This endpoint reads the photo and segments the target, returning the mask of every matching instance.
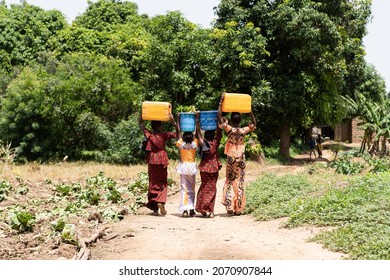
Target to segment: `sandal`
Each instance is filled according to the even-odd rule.
[[[188,212],[186,209],[182,214],[183,217],[188,217]]]
[[[190,211],[190,216],[192,217],[196,215],[195,211],[192,209]]]
[[[163,204],[162,203],[158,203],[157,205],[159,209],[161,214],[164,216],[168,213],[167,212]]]
[[[227,216],[233,216],[234,214],[233,210],[227,210]]]
[[[210,212],[207,212],[207,217],[210,218],[214,218],[214,213]]]

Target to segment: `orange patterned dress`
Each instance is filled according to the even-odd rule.
[[[244,183],[245,177],[245,145],[244,141],[245,135],[251,132],[255,129],[255,125],[252,124],[246,127],[241,128],[233,127],[226,123],[221,126],[228,133],[228,138],[224,151],[227,156],[226,176],[226,180],[224,185],[221,203],[226,206],[226,210],[231,213],[240,214],[243,212],[245,205],[245,187]]]

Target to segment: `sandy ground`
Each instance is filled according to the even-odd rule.
[[[169,196],[166,206],[168,212],[167,216],[151,216],[149,209],[142,209],[138,215],[127,215],[124,220],[113,225],[105,238],[98,241],[92,248],[92,259],[107,260],[335,260],[344,258],[342,254],[331,252],[323,248],[322,245],[307,240],[323,229],[312,227],[306,227],[287,229],[281,227],[284,219],[262,222],[257,221],[250,215],[228,217],[224,208],[219,202],[224,181],[222,177],[218,182],[218,188],[215,212],[215,218],[205,218],[198,214],[192,218],[183,218],[178,210],[180,196],[179,192]],[[254,179],[254,174],[248,174],[247,181]],[[198,181],[196,186],[201,185]]]

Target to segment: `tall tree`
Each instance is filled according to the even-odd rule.
[[[232,20],[238,22],[241,26],[251,22],[260,29],[267,42],[266,48],[270,55],[266,57],[268,66],[264,72],[265,79],[269,82],[270,90],[264,91],[259,99],[265,102],[261,112],[263,117],[277,122],[280,133],[280,152],[285,158],[289,158],[290,136],[292,129],[296,129],[314,122],[332,124],[337,123],[342,117],[340,102],[340,97],[345,91],[345,77],[348,73],[349,62],[346,49],[351,41],[356,42],[355,47],[363,48],[361,41],[369,13],[363,13],[369,5],[369,1],[349,1],[345,0],[333,1],[292,0],[288,1],[278,0],[273,1],[263,0],[222,0],[217,10],[218,19],[216,25],[218,27]],[[347,13],[350,19],[354,14],[359,19],[354,22],[355,28],[361,32],[352,32],[347,20],[337,21],[341,14],[346,18]]]
[[[145,88],[145,99],[170,101],[175,105],[194,105],[199,109],[211,109],[210,107],[213,99],[205,98],[213,95],[213,88],[212,84],[213,70],[212,66],[213,60],[213,50],[210,35],[210,30],[203,30],[194,24],[185,19],[183,15],[179,12],[171,12],[167,14],[153,18],[146,29],[153,35],[153,39],[146,52],[143,72],[141,81]]]
[[[86,11],[81,15],[77,17],[74,22],[77,26],[81,26],[88,29],[92,29],[100,31],[112,29],[115,25],[124,24],[128,22],[134,21],[138,20],[138,6],[134,3],[128,1],[114,0],[99,0],[95,2],[88,0],[88,6]]]
[[[19,4],[11,5],[10,9],[6,8],[5,4],[0,4],[0,66],[7,64],[12,66],[19,65],[26,65],[34,61],[38,58],[40,52],[46,52],[49,48],[49,40],[60,30],[68,25],[62,13],[56,10],[46,11],[39,7],[28,4],[25,0]]]

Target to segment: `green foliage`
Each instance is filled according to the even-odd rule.
[[[390,170],[390,161],[389,157],[378,158],[374,158],[370,157],[365,159],[367,160],[367,162],[371,168],[370,167],[370,172],[375,173],[382,172],[386,172]]]
[[[141,148],[141,144],[143,139],[143,134],[140,129],[138,123],[136,114],[132,114],[128,120],[122,120],[115,126],[113,131],[109,138],[109,148],[105,151],[104,156],[106,162],[116,163],[123,164],[134,164],[138,163],[143,159],[145,155]]]
[[[301,199],[302,199],[315,189],[306,178],[304,175],[300,175],[290,176],[292,175],[279,176],[271,174],[266,174],[262,176],[248,187],[247,192],[247,206],[246,211],[253,214],[258,220],[269,220],[289,216],[293,209],[294,204]]]
[[[107,192],[106,195],[107,200],[111,201],[113,203],[117,203],[121,201],[122,200],[122,196],[120,192],[118,191],[118,187],[116,182],[110,178],[105,177],[104,173],[101,170],[97,176],[91,177],[87,179],[87,186],[85,186],[89,189],[104,190]],[[96,202],[97,203],[92,203],[94,204],[98,203]]]
[[[322,242],[330,249],[347,253],[351,259],[390,259],[390,253],[388,249],[390,245],[390,241],[389,234],[390,230],[389,215],[388,210],[390,206],[390,191],[388,187],[390,176],[389,172],[381,173],[357,177],[351,181],[349,185],[342,189],[335,187],[329,188],[323,195],[316,197],[312,197],[296,205],[295,211],[291,214],[287,226],[295,226],[307,223],[319,226],[335,226],[335,229],[316,236],[314,240]]]
[[[66,222],[65,224],[65,221],[63,219],[59,219],[50,223],[50,228],[51,226],[52,231],[57,232],[62,232],[64,230]]]
[[[79,197],[81,199],[85,201],[91,205],[97,205],[99,202],[101,198],[101,196],[99,190],[95,187],[91,187],[87,189],[82,191]]]
[[[110,178],[108,178],[105,176],[103,171],[100,171],[98,175],[87,178],[86,183],[86,187],[89,188],[95,188],[105,190],[110,190],[114,188],[116,186],[116,182]]]
[[[242,81],[236,79],[246,70],[235,66],[230,72],[219,76],[237,83],[229,85],[229,89],[238,90],[242,89],[249,93],[255,93],[253,105],[261,115],[261,120],[258,124],[259,129],[267,134],[274,134],[280,131],[281,145],[281,155],[288,156],[290,133],[294,129],[305,126],[309,123],[323,123],[334,124],[340,122],[345,112],[340,99],[342,94],[353,93],[356,87],[352,88],[353,81],[362,81],[358,71],[353,72],[352,69],[364,68],[364,49],[362,43],[365,27],[369,19],[369,1],[361,1],[340,5],[333,1],[275,1],[271,3],[266,0],[253,1],[233,0],[222,0],[217,8],[216,35],[222,38],[228,38],[230,30],[236,31],[232,37],[233,43],[236,38],[240,38],[240,31],[250,27],[244,40],[239,40],[236,44],[218,48],[222,55],[231,54],[227,56],[228,63],[241,57],[245,57],[258,47],[260,52],[252,58],[262,60],[243,65],[256,66],[246,77],[255,77],[248,83],[245,76]],[[244,52],[242,56],[234,54],[236,47]],[[240,44],[252,41],[256,43],[253,49],[253,44]],[[223,67],[229,66],[232,64],[218,63]],[[354,19],[354,28],[350,24],[350,19]],[[261,72],[261,76],[254,76]],[[261,47],[266,51],[261,52]],[[240,69],[236,75],[236,69]]]
[[[26,211],[13,210],[9,215],[9,217],[11,228],[16,230],[20,232],[33,231],[35,224],[35,215],[32,214]]]
[[[248,134],[245,137],[245,146],[246,146],[245,150],[250,159],[257,160],[261,157],[264,156],[264,152],[262,148],[262,146],[258,140],[258,136],[254,133],[253,132]]]
[[[315,236],[312,241],[321,242],[329,249],[347,254],[349,259],[370,259],[377,260],[390,258],[390,237],[389,209],[390,205],[390,191],[388,184],[390,177],[390,172],[384,172],[360,176],[348,177],[350,181],[345,181],[345,176],[336,176],[332,175],[332,179],[324,177],[324,172],[314,173],[308,177],[302,174],[281,176],[266,174],[261,176],[247,188],[247,211],[254,214],[257,219],[266,220],[282,217],[289,217],[284,227],[295,227],[307,224],[318,226],[329,226],[333,229],[324,231]]]
[[[222,90],[227,90],[231,92],[236,92],[251,93],[252,88],[261,85],[264,79],[261,74],[266,66],[265,58],[271,54],[266,49],[266,38],[261,32],[261,28],[257,27],[257,22],[252,21],[240,20],[239,17],[224,17],[219,19],[217,26],[212,32],[212,38],[214,41],[214,48],[219,51],[214,52],[215,60],[215,69],[220,80]],[[219,9],[221,9],[224,4],[222,0]]]
[[[277,1],[271,5],[265,0],[254,1],[222,0],[216,10],[217,20],[213,29],[201,28],[187,20],[179,11],[171,12],[151,18],[138,14],[137,5],[127,1],[88,1],[88,8],[71,25],[67,24],[63,15],[57,11],[47,11],[23,1],[18,5],[0,6],[0,140],[12,144],[18,162],[58,160],[68,155],[71,160],[92,160],[123,164],[136,164],[145,157],[139,147],[142,136],[133,122],[143,100],[171,101],[175,112],[182,106],[194,106],[199,110],[216,110],[221,91],[250,93],[265,154],[264,144],[280,139],[279,131],[296,133],[296,129],[314,122],[333,124],[345,115],[345,108],[340,101],[340,95],[354,95],[359,92],[376,100],[385,87],[374,70],[365,64],[362,40],[370,13],[369,1],[348,2],[344,5],[326,1]],[[379,134],[387,137],[386,122],[381,123]],[[282,147],[289,148],[283,140],[291,137],[282,137]],[[168,148],[170,156],[175,156],[175,150]],[[259,153],[261,147],[256,145],[254,153]],[[286,124],[286,130],[279,130],[281,124]]]
[[[176,11],[152,18],[146,29],[154,36],[150,43],[150,47],[145,50],[144,61],[143,65],[145,70],[142,74],[142,84],[144,85],[146,94],[143,99],[154,101],[170,101],[175,109],[177,105],[189,106],[195,106],[200,110],[216,108],[218,100],[215,96],[216,94],[212,84],[216,78],[212,65],[213,59],[213,46],[209,36],[209,31],[200,29],[185,19],[181,13]]]
[[[6,200],[7,196],[9,193],[13,188],[11,184],[7,181],[3,180],[0,183],[0,202]]]
[[[110,189],[106,195],[107,200],[111,201],[113,203],[117,203],[121,201],[122,200],[122,196],[120,192],[117,189],[113,188],[114,189]]]
[[[83,206],[83,202],[81,201],[78,201],[74,202],[70,202],[65,206],[64,211],[66,213],[73,214],[78,212]]]
[[[55,185],[53,189],[57,195],[58,194],[60,196],[68,196],[78,192],[82,189],[81,188],[80,184],[77,183],[69,184],[60,183],[60,184]]]
[[[129,184],[128,189],[135,199],[135,205],[143,205],[145,204],[147,200],[146,195],[148,189],[149,183],[149,178],[148,173],[144,172],[140,172],[139,174],[138,172],[138,179],[134,181]]]
[[[77,246],[79,246],[76,234],[75,224],[65,224],[63,229],[61,232],[61,238],[63,242]]]
[[[46,52],[49,48],[49,40],[54,37],[57,31],[63,29],[67,24],[64,16],[57,10],[46,11],[40,7],[31,5],[24,1],[16,5],[11,5],[9,9],[4,8],[7,6],[1,6],[0,17],[0,69],[4,67],[10,67],[16,65],[26,65],[38,59],[41,52]]]
[[[362,162],[355,162],[352,155],[345,153],[344,153],[337,159],[331,162],[330,166],[334,168],[335,168],[336,172],[339,173],[347,175],[354,175],[362,172],[365,167],[364,163]]]
[[[99,0],[94,2],[89,2],[87,9],[84,13],[76,18],[74,22],[76,25],[84,27],[89,29],[93,29],[101,31],[105,30],[109,30],[118,25],[123,24],[131,20],[138,20],[138,14],[137,5],[134,3],[126,1]]]
[[[48,70],[41,67],[27,68],[9,85],[7,97],[2,101],[2,109],[0,113],[0,131],[5,140],[13,143],[21,157],[25,157],[29,160],[53,158],[62,158],[65,154],[76,160],[83,150],[103,150],[108,148],[112,137],[118,137],[111,134],[110,127],[128,116],[133,109],[137,98],[128,92],[139,91],[129,77],[129,74],[120,61],[104,57],[79,54],[74,54],[65,57],[63,62],[52,61],[46,66],[56,64],[54,72],[49,73]],[[126,163],[135,161],[127,160]]]

